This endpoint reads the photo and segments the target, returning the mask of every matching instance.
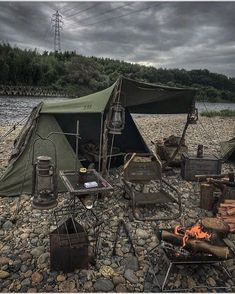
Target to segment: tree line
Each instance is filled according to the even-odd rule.
[[[183,69],[172,69],[158,68],[125,62],[108,58],[86,57],[78,54],[74,51],[66,51],[62,53],[44,51],[40,53],[36,50],[21,49],[4,43],[0,45],[0,84],[11,85],[19,85],[42,86],[58,91],[66,91],[71,95],[76,96],[80,96],[104,89],[112,84],[120,75],[141,81],[151,83],[182,87],[195,87],[199,89],[198,94],[198,100],[218,102],[235,102],[235,78],[230,78],[223,74],[213,73],[206,69],[187,70]]]

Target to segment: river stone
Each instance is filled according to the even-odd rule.
[[[0,257],[0,265],[2,266],[3,265],[7,265],[11,262],[12,262],[10,258],[4,257]]]
[[[12,228],[13,227],[13,223],[9,220],[5,222],[2,226],[3,229],[7,230]]]
[[[129,269],[135,271],[137,271],[139,267],[138,263],[138,259],[134,256],[132,256],[128,258],[127,257],[125,269]]]
[[[35,288],[29,288],[27,291],[27,293],[37,293],[37,289]]]
[[[138,279],[136,275],[134,274],[133,270],[127,269],[124,274],[124,276],[129,282],[134,283],[138,283]]]
[[[30,286],[31,284],[31,282],[30,278],[28,278],[24,279],[21,283],[21,284],[23,287],[26,286]]]
[[[179,288],[181,284],[181,281],[178,277],[176,281],[174,284],[175,288]]]
[[[97,280],[96,281],[94,284],[94,289],[98,292],[110,292],[112,291],[114,287],[113,283],[109,280],[107,279],[103,279],[101,278]]]
[[[148,239],[149,235],[148,231],[138,228],[136,231],[137,238],[138,237],[142,239]]]
[[[147,240],[141,239],[139,239],[138,242],[137,242],[139,246],[141,246],[145,245],[146,241]]]
[[[0,270],[0,279],[4,279],[10,276],[10,273],[6,271],[2,270]]]
[[[50,256],[50,253],[48,252],[41,254],[37,261],[38,264],[41,264],[46,263]]]
[[[215,287],[216,285],[216,281],[211,277],[209,277],[207,281],[210,286]]]
[[[24,240],[28,238],[29,236],[29,234],[27,233],[22,233],[20,236],[21,239]]]
[[[35,257],[39,257],[44,251],[44,246],[39,246],[31,250],[30,254],[34,256]]]
[[[84,283],[83,288],[85,290],[90,290],[90,292],[92,292],[91,289],[93,285],[91,281],[88,281]]]
[[[32,283],[35,284],[36,284],[40,283],[43,279],[42,273],[41,275],[39,272],[34,272],[32,275],[31,280],[32,278]]]
[[[24,277],[27,278],[31,277],[32,273],[32,270],[28,270],[28,271],[24,273]]]
[[[63,275],[58,275],[56,278],[56,279],[58,282],[62,282],[66,280],[66,277]]]
[[[191,289],[195,288],[196,287],[196,283],[189,275],[188,280],[188,288]]]
[[[122,284],[118,284],[115,289],[117,293],[126,293],[127,292],[127,288],[123,285]]]
[[[71,280],[62,281],[64,282],[60,283],[59,288],[60,291],[63,292],[70,292],[75,290],[76,283],[75,282],[73,279],[69,279]]]
[[[32,258],[32,255],[26,252],[22,254],[18,257],[23,261],[25,261]]]
[[[20,269],[22,273],[23,271],[23,273],[27,272],[28,268],[25,264],[22,264]]]
[[[114,285],[123,284],[125,284],[126,281],[124,277],[120,276],[115,276],[114,275],[113,280]]]

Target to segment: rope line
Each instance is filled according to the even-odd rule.
[[[21,123],[29,117],[27,116],[25,117],[13,125],[14,126],[10,129],[4,134],[0,137],[0,141],[3,141],[1,140],[5,141],[3,139],[4,139],[15,130],[16,130],[16,127]]]

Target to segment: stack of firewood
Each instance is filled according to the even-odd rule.
[[[227,223],[230,229],[230,232],[235,232],[235,200],[233,199],[229,199],[225,200],[221,203],[220,204],[218,208],[218,217],[219,217],[226,223]]]

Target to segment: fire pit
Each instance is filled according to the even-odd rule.
[[[205,264],[212,264],[215,266],[219,265],[229,278],[232,278],[224,263],[224,261],[235,258],[234,254],[228,246],[217,236],[210,233],[200,232],[197,224],[191,228],[182,228],[178,226],[174,229],[166,229],[157,231],[156,233],[160,243],[148,253],[148,257],[150,265],[148,276],[146,280],[151,279],[153,284],[155,283],[163,292],[165,288],[167,281],[174,266],[182,265],[181,266]],[[204,287],[208,289],[220,288],[225,289],[228,288],[224,286],[216,287],[210,287],[206,285],[202,285],[199,287]],[[191,289],[171,289],[171,291],[188,291]],[[199,236],[192,236],[195,230]]]
[[[82,226],[74,220],[72,216],[54,230],[50,235],[50,261],[52,270],[61,270],[65,272],[71,272],[78,268],[88,268],[88,238]]]

